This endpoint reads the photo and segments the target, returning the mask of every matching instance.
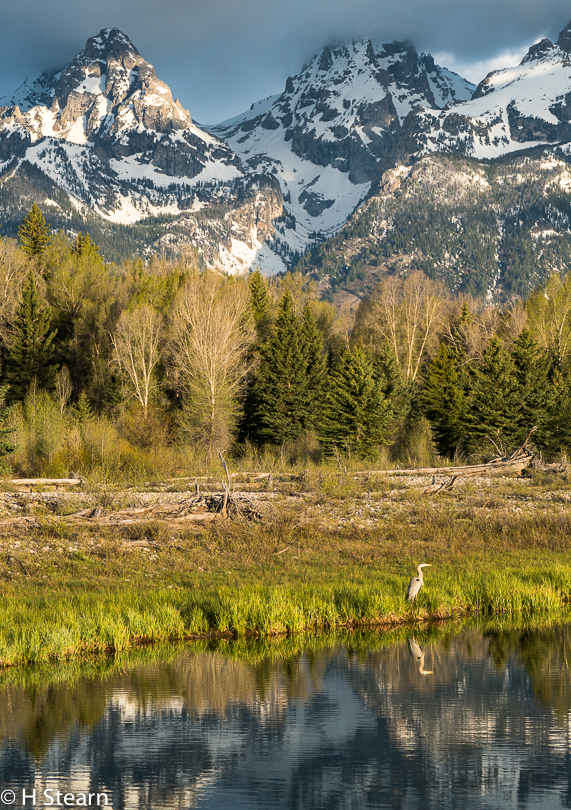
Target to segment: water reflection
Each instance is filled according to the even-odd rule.
[[[418,667],[418,670],[421,675],[430,675],[434,674],[432,670],[425,670],[425,658],[426,650],[423,650],[415,639],[411,637],[408,640],[408,647],[410,656]]]
[[[280,654],[263,645],[190,647],[146,664],[125,664],[125,670],[58,682],[54,677],[5,686],[0,693],[0,779],[3,787],[43,790],[47,787],[72,792],[107,791],[114,808],[227,808],[333,808],[557,808],[571,805],[570,720],[571,716],[570,631],[567,627],[542,630],[434,631],[413,637],[353,636],[337,641],[285,642]]]

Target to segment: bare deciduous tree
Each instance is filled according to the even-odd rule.
[[[154,373],[160,358],[159,346],[161,334],[161,317],[157,311],[146,303],[132,311],[124,310],[118,321],[112,339],[116,361],[132,396],[136,398],[142,406],[145,418],[147,417],[150,397],[155,388]]]
[[[24,280],[30,269],[30,265],[28,259],[18,246],[16,240],[7,239],[0,239],[0,337],[6,340],[10,332],[9,324],[11,323],[17,305],[20,299]]]
[[[404,376],[411,380],[415,380],[419,372],[423,358],[432,348],[443,328],[443,318],[448,302],[448,296],[443,285],[439,282],[430,280],[421,273],[414,273],[406,277],[390,277],[382,280],[375,289],[366,305],[358,315],[355,333],[358,339],[374,345],[387,341],[392,347]]]
[[[237,397],[244,383],[248,370],[246,356],[254,337],[252,326],[247,316],[249,308],[249,291],[245,280],[229,279],[211,271],[192,276],[178,294],[173,313],[172,361],[178,375],[179,385],[186,398],[186,421],[194,440],[201,444],[209,454],[229,446],[238,410]]]
[[[537,341],[551,352],[559,365],[571,355],[571,274],[567,274],[563,279],[558,273],[554,273],[548,280],[545,287],[534,292],[530,297],[526,305],[529,326]]]
[[[55,397],[60,410],[60,415],[63,415],[73,392],[73,387],[68,369],[65,365],[60,368],[56,374]]]
[[[507,327],[507,321],[502,322],[502,312],[500,308],[472,296],[460,296],[452,302],[449,310],[445,334],[446,339],[462,358],[464,364],[472,361],[483,362],[484,353],[491,339],[502,326]],[[466,313],[466,317],[463,317],[463,309]]]

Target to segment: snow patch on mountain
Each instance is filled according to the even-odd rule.
[[[436,65],[430,55],[418,55],[410,43],[375,43],[370,40],[358,40],[346,45],[328,46],[318,52],[299,74],[288,79],[283,92],[253,104],[251,110],[208,129],[226,140],[240,157],[245,167],[271,173],[279,180],[287,211],[286,226],[278,227],[273,248],[287,260],[316,241],[334,235],[368,194],[380,160],[387,154],[405,119],[411,110],[426,104],[439,109],[452,102],[470,98],[475,86],[453,73]]]
[[[556,45],[545,39],[532,47],[519,65],[490,73],[479,85],[471,100],[458,103],[440,112],[426,108],[415,113],[407,123],[408,133],[417,144],[416,155],[437,151],[459,152],[477,159],[493,159],[512,152],[548,144],[562,143],[571,140],[571,60],[566,40],[569,25],[562,33]]]
[[[191,178],[173,176],[166,174],[151,163],[145,161],[145,156],[143,152],[120,159],[111,159],[108,164],[119,180],[125,180],[134,182],[141,181],[150,181],[156,187],[165,189],[174,185],[190,187],[199,183],[221,182],[225,183],[236,179],[242,175],[239,169],[235,166],[227,164],[221,161],[213,161],[206,164],[200,173]]]

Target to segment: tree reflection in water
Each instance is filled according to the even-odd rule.
[[[547,807],[566,806],[571,775],[568,718],[571,707],[570,628],[566,626],[540,629],[457,628],[418,630],[414,638],[401,631],[390,634],[354,634],[339,638],[288,639],[275,646],[264,642],[206,644],[137,653],[132,661],[93,663],[90,671],[7,673],[0,694],[0,778],[4,785],[42,788],[50,774],[63,789],[71,784],[110,792],[115,808],[221,807],[231,801],[235,809],[255,807],[297,808],[394,807],[521,807],[541,801]]]

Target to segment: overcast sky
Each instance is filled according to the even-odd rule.
[[[571,18],[571,3],[563,0],[389,0],[17,0],[3,5],[0,38],[0,96],[15,89],[27,76],[34,77],[47,69],[66,65],[85,44],[86,39],[105,27],[118,27],[129,36],[143,57],[153,64],[159,78],[167,82],[196,121],[213,124],[247,109],[252,102],[281,90],[288,75],[296,73],[317,48],[332,40],[366,36],[386,40],[411,38],[419,51],[432,52],[439,61],[477,83],[491,69],[518,63],[530,44],[545,36],[554,39]]]

